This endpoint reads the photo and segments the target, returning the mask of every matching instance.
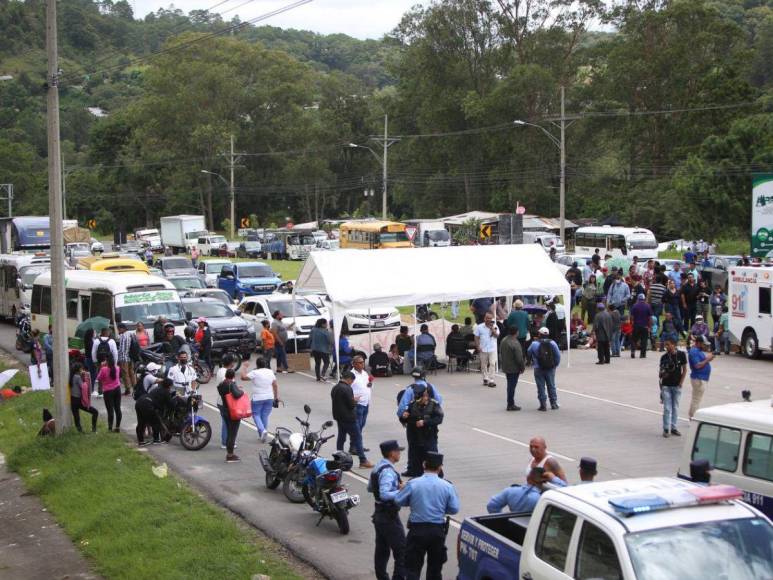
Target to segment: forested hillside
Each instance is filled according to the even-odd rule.
[[[773,3],[767,0],[643,0],[615,3],[532,0],[440,0],[407,13],[398,27],[382,40],[361,41],[342,34],[328,36],[243,23],[229,11],[222,17],[203,11],[163,10],[136,20],[127,2],[60,1],[62,136],[69,218],[96,218],[101,230],[137,226],[174,212],[204,212],[218,229],[227,215],[225,184],[203,170],[227,175],[230,136],[236,136],[237,215],[255,214],[266,223],[378,212],[381,199],[362,196],[364,190],[381,188],[381,168],[368,150],[348,148],[350,142],[377,147],[368,137],[383,131],[383,115],[390,114],[390,134],[402,138],[389,149],[390,211],[398,217],[432,216],[474,209],[504,211],[519,202],[533,212],[558,215],[558,149],[536,124],[556,137],[561,85],[565,88],[567,117],[567,216],[615,219],[651,227],[662,236],[744,235],[748,230],[751,173],[773,169]],[[44,0],[0,1],[0,183],[14,183],[17,213],[47,213],[46,179]]]

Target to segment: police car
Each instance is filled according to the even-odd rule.
[[[773,569],[773,525],[762,513],[739,500],[743,492],[730,485],[706,486],[675,478],[641,478],[579,485],[545,491],[531,514],[506,513],[468,518],[463,522],[458,541],[459,580],[503,579],[544,580],[579,578],[584,579],[756,579],[771,578]]]

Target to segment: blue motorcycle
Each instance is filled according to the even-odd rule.
[[[164,441],[169,441],[175,435],[179,435],[181,444],[187,449],[196,451],[202,449],[209,443],[212,433],[211,425],[205,418],[197,414],[199,404],[201,400],[201,395],[193,394],[186,397],[180,396],[175,397],[175,404],[170,413],[160,417]]]
[[[360,496],[349,494],[348,489],[342,480],[344,471],[352,469],[353,461],[351,455],[343,451],[336,451],[331,460],[317,457],[310,460],[306,466],[306,476],[302,483],[302,489],[303,497],[312,508],[320,514],[317,527],[326,516],[335,520],[342,535],[348,534],[350,529],[348,517],[349,510],[359,504]]]

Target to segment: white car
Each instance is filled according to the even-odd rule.
[[[319,241],[317,245],[312,251],[331,251],[338,250],[340,246],[339,240],[335,239],[323,239],[325,240]]]
[[[200,261],[197,268],[200,275],[204,277],[207,287],[213,288],[217,288],[217,279],[221,272],[223,266],[232,264],[232,261],[227,259],[215,259],[213,260],[204,260]]]
[[[347,312],[344,319],[343,326],[352,334],[367,332],[369,329],[374,330],[381,330],[391,328],[398,328],[401,324],[401,316],[397,308],[373,308],[369,310],[352,310]],[[327,296],[319,295],[308,295],[304,297],[311,302],[321,311],[325,313],[326,317],[330,318],[331,310]]]
[[[308,338],[312,328],[320,318],[328,319],[327,315],[323,313],[311,302],[303,297],[296,297],[294,309],[292,295],[273,293],[275,294],[247,296],[239,303],[238,308],[244,319],[252,322],[255,327],[259,339],[263,320],[272,321],[272,314],[278,310],[283,314],[283,323],[287,326],[295,324],[293,328],[288,331],[288,343],[293,343],[297,335],[299,349],[306,348],[308,344]],[[289,349],[294,348],[288,344]]]

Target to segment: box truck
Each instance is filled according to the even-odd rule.
[[[203,215],[179,215],[175,216],[166,216],[161,218],[160,222],[161,240],[164,246],[170,247],[174,253],[188,252],[192,246],[196,244],[200,235],[207,235],[206,224],[205,219]]]

